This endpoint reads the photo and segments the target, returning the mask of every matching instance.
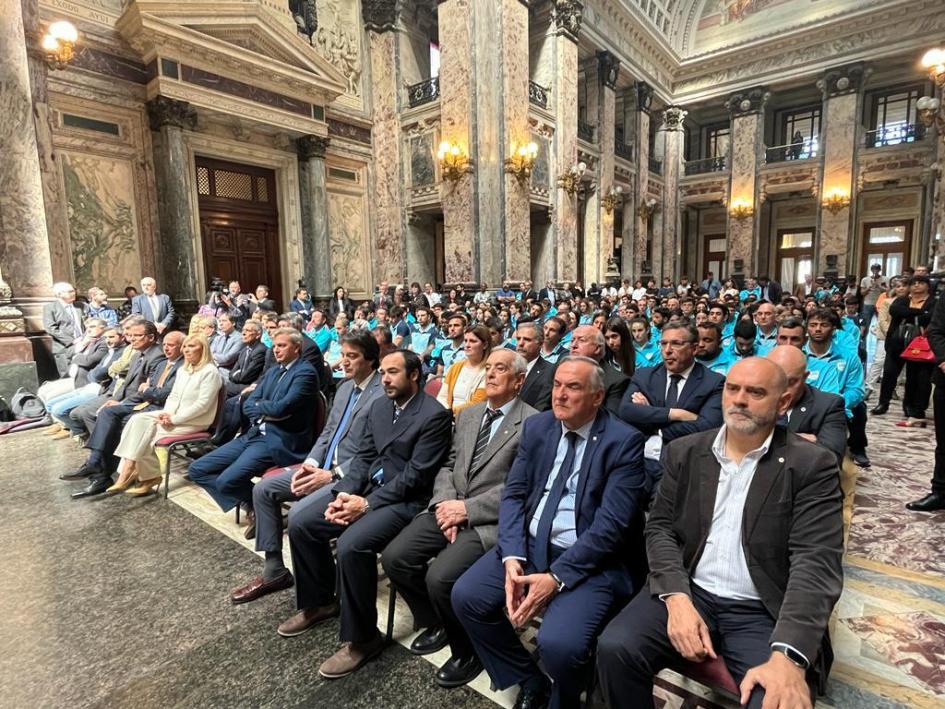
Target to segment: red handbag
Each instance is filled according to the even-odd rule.
[[[908,343],[900,356],[902,359],[913,362],[928,363],[935,363],[936,358],[931,348],[927,337],[923,334],[919,334]]]

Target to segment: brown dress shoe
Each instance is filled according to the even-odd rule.
[[[347,642],[332,656],[322,663],[319,669],[319,674],[326,678],[333,679],[343,677],[354,672],[367,662],[377,656],[383,649],[385,645],[385,639],[381,634],[377,633],[372,640],[362,643]]]
[[[301,634],[323,621],[339,616],[339,607],[337,603],[325,606],[303,609],[277,627],[277,633],[284,637],[293,637]]]
[[[286,569],[283,573],[267,582],[262,576],[258,576],[249,583],[232,591],[229,599],[234,604],[241,604],[250,602],[269,594],[289,588],[294,585],[294,579],[291,573]]]

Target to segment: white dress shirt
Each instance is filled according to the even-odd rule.
[[[651,460],[659,461],[660,459],[663,442],[661,430],[654,434],[649,436],[645,443],[644,450],[644,457]],[[678,384],[677,397],[681,396],[685,386],[695,366],[695,361],[684,372],[678,373],[680,378]],[[672,374],[666,369],[666,387],[664,393],[664,401],[669,392],[670,387],[673,382],[671,378]]]

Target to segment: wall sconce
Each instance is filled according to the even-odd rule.
[[[821,203],[822,207],[834,215],[849,207],[851,203],[851,197],[849,192],[842,188],[834,188],[824,195]]]
[[[41,45],[47,65],[53,70],[64,69],[74,57],[74,48],[78,38],[78,30],[69,22],[64,20],[51,23],[46,34],[42,37]]]
[[[654,214],[655,214],[658,208],[658,204],[656,200],[652,198],[643,198],[640,204],[636,211],[637,215],[640,219],[648,219]]]
[[[611,187],[607,194],[601,198],[601,204],[609,215],[613,210],[622,200],[622,187],[618,186],[611,186]]]
[[[453,144],[448,141],[443,141],[439,146],[437,155],[443,178],[448,180],[455,181],[460,179],[463,175],[473,172],[472,164],[465,152],[457,145]]]
[[[742,198],[738,198],[733,201],[729,208],[729,215],[734,219],[741,222],[753,216],[754,211],[753,204],[749,201]]]
[[[587,165],[583,162],[579,162],[571,167],[568,171],[558,177],[557,183],[559,187],[565,190],[570,196],[574,196],[577,190],[578,186],[587,170]]]
[[[538,151],[537,143],[530,142],[526,145],[520,146],[516,149],[513,143],[511,156],[505,160],[505,172],[514,175],[519,182],[523,183],[527,182],[530,177]]]
[[[926,52],[921,61],[923,67],[927,69],[931,80],[935,82],[939,88],[945,89],[945,49],[939,48],[933,48]]]

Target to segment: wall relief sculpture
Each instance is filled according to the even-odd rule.
[[[360,47],[361,30],[356,0],[324,0],[320,5],[321,19],[314,40],[314,45],[317,51],[343,73],[347,81],[347,93],[354,96],[361,96],[362,61]]]
[[[331,270],[333,283],[345,284],[348,289],[355,292],[368,290],[366,264],[363,201],[361,196],[338,193],[329,193],[329,229]]]

